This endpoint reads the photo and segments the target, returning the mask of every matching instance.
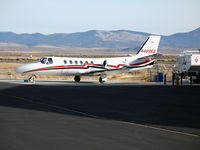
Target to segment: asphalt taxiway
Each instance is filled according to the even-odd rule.
[[[39,81],[34,84],[20,82],[19,81],[0,82],[0,149],[4,150],[25,149],[36,149],[40,150],[51,149],[129,149],[178,149],[191,149],[200,149],[200,115],[199,86],[189,87],[191,86],[164,86],[154,83],[115,83],[101,84],[94,82],[89,82],[75,83],[68,81],[64,82],[52,81]]]

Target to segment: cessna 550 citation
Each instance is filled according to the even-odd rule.
[[[33,63],[31,63],[19,66],[15,68],[15,72],[20,73],[26,74],[30,74],[31,76],[40,75],[52,75],[65,76],[70,75],[74,76],[74,78],[75,82],[79,82],[81,78],[81,76],[99,76],[99,82],[104,82],[108,79],[105,78],[109,75],[117,74],[136,70],[149,68],[153,67],[154,61],[154,60],[158,55],[157,56],[157,51],[160,40],[160,36],[150,36],[143,45],[140,49],[135,56],[131,55],[124,57],[102,58],[86,58],[64,57],[43,57],[39,60]]]

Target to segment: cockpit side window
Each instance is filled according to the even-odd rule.
[[[53,59],[52,58],[48,58],[48,60],[49,64],[53,64]]]

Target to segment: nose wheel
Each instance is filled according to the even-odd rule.
[[[26,82],[35,83],[35,75],[32,76],[25,80],[23,81]]]
[[[74,78],[75,82],[80,82],[80,76],[75,76]]]

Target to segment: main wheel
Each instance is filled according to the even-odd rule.
[[[75,82],[80,82],[80,76],[75,76],[74,78]]]
[[[99,82],[102,83],[103,83],[102,77],[99,77]]]
[[[107,78],[105,78],[99,77],[99,82],[102,83],[106,82],[107,80]]]

